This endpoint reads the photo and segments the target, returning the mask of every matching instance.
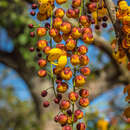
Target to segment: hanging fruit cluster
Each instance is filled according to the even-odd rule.
[[[75,110],[77,103],[81,108],[85,108],[89,105],[89,101],[88,97],[89,95],[88,90],[82,87],[85,85],[87,76],[90,74],[90,70],[88,67],[89,59],[87,55],[88,50],[87,45],[91,44],[94,40],[91,25],[95,24],[95,29],[99,31],[101,27],[105,28],[107,27],[108,15],[106,7],[103,0],[90,0],[85,7],[84,0],[72,0],[71,8],[65,10],[61,8],[55,8],[55,2],[60,5],[61,5],[67,2],[67,0],[38,0],[38,4],[32,4],[32,11],[29,13],[33,16],[37,15],[36,16],[41,23],[42,24],[34,26],[33,24],[28,24],[29,28],[35,31],[30,32],[30,36],[38,39],[36,47],[31,47],[30,50],[32,53],[35,49],[38,54],[39,59],[38,60],[38,64],[40,68],[38,72],[38,76],[42,78],[48,75],[52,81],[54,94],[55,98],[54,99],[54,103],[59,105],[60,113],[55,116],[54,120],[63,126],[62,130],[73,130],[76,123],[76,128],[74,129],[81,130],[85,130],[86,126],[83,120],[84,114],[82,109]],[[123,25],[122,27],[124,31],[125,37],[122,43],[122,49],[129,49],[129,43],[125,41],[130,41],[129,34],[130,21],[129,18],[129,9],[127,9],[127,13],[121,20],[120,15],[122,13],[126,13],[126,11],[121,10],[125,8],[119,3],[120,6],[118,18],[122,21]],[[47,97],[49,88],[42,91],[41,94],[42,97]],[[72,18],[73,19],[77,20],[79,25],[75,26],[70,22]],[[50,104],[49,100],[43,102],[43,107],[48,107]],[[50,65],[49,72],[45,67]],[[66,16],[68,20],[64,20],[64,16]],[[48,36],[48,40],[45,40],[45,36]],[[38,13],[34,10],[38,8]],[[67,97],[64,96],[67,91]],[[46,19],[49,21],[45,23]]]
[[[121,43],[122,44],[118,43],[118,49],[116,53],[114,55],[118,62],[121,63],[126,63],[124,62],[129,61],[127,62],[128,66],[127,64],[128,67],[127,67],[130,72],[130,55],[129,57],[130,51],[130,8],[125,0],[121,0],[119,1],[118,2],[118,9],[116,13],[116,15],[117,19],[121,22],[121,26],[122,30],[121,29],[122,33],[122,37],[121,35],[122,38]],[[115,39],[112,43],[113,45],[117,44],[117,42]]]

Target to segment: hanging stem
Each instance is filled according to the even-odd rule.
[[[55,81],[53,73],[53,65],[51,63],[51,78],[53,86],[53,89],[55,97],[57,97],[56,91],[55,88]],[[53,10],[51,10],[51,27],[52,29],[53,16]],[[50,46],[52,49],[52,38],[50,36]]]

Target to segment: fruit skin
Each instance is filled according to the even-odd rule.
[[[66,3],[68,1],[66,0],[56,0],[56,3],[60,5]]]
[[[58,122],[62,125],[66,124],[67,122],[67,116],[64,114],[60,114],[58,118]]]
[[[70,80],[72,76],[72,72],[70,68],[71,67],[65,67],[61,72],[61,78],[65,80]]]
[[[77,101],[79,96],[78,97],[78,93],[74,92],[70,92],[68,96],[69,98],[72,102],[76,102]]]
[[[34,27],[33,24],[29,24],[28,27],[31,29]]]
[[[91,13],[92,12],[96,11],[97,7],[97,4],[94,2],[87,4],[88,9]]]
[[[44,50],[44,49],[48,44],[49,43],[45,40],[39,40],[37,43],[37,45],[38,49],[43,50]]]
[[[53,101],[55,102],[53,103],[59,104],[60,100],[57,98],[56,97]]]
[[[35,16],[36,12],[34,11],[32,11],[31,10],[30,15]]]
[[[84,89],[82,89],[79,91],[79,95],[84,98],[88,97],[89,95],[89,94],[88,90]]]
[[[30,37],[35,37],[35,32],[30,32]]]
[[[80,7],[81,4],[81,0],[73,0],[72,3],[72,7],[75,8]]]
[[[81,122],[79,123],[78,123],[76,127],[77,127],[77,130],[85,130],[86,128],[85,123]]]
[[[29,48],[30,52],[34,52],[35,49],[32,47]]]
[[[63,22],[61,18],[58,17],[54,19],[53,22],[53,27],[57,29],[60,29],[60,27]]]
[[[79,105],[83,107],[87,107],[89,105],[89,101],[88,98],[80,98],[79,103]]]
[[[42,59],[38,60],[38,63],[40,67],[45,67],[47,63],[46,61],[47,60]]]
[[[46,97],[48,93],[46,90],[43,90],[41,93],[42,98],[43,97]]]
[[[76,54],[75,54],[71,56],[70,61],[73,66],[79,65],[80,64],[80,60],[78,55]]]
[[[39,70],[38,72],[38,76],[41,77],[45,77],[47,74],[46,70]]]
[[[81,37],[82,33],[81,29],[78,27],[73,27],[72,30],[71,34],[74,39],[79,39]]]
[[[63,18],[63,17],[65,13],[65,12],[62,8],[58,8],[57,10],[56,8],[55,15],[56,17]]]
[[[59,31],[55,28],[51,28],[49,31],[49,35],[52,37],[57,37],[55,36],[59,35]]]
[[[80,87],[85,84],[85,77],[82,75],[77,75],[75,78],[75,83],[76,87]]]
[[[89,59],[88,56],[85,55],[81,55],[80,58],[80,64],[81,66],[85,66],[89,63]]]
[[[47,108],[50,104],[48,101],[44,101],[46,102],[43,102],[43,107]]]
[[[45,46],[47,47],[44,47],[43,51],[45,54],[49,54],[50,49],[51,50],[50,46]]]
[[[70,108],[70,101],[68,100],[62,100],[60,103],[60,109],[62,110],[66,110]]]
[[[73,120],[72,116],[68,116],[67,124],[68,122],[68,124],[72,124]],[[77,119],[74,115],[74,124],[77,120]]]
[[[59,83],[58,82],[57,88],[57,92],[61,93],[65,93],[67,91],[68,87],[67,83],[63,82]]]
[[[79,20],[82,25],[85,26],[89,27],[90,26],[90,22],[87,16],[80,16]]]
[[[75,50],[74,49],[76,45],[76,41],[72,39],[68,39],[66,42],[66,49],[69,51]]]
[[[53,39],[56,43],[60,43],[63,39],[62,40],[62,35],[59,33],[58,35],[53,38]]]
[[[79,55],[83,55],[87,53],[88,52],[88,48],[86,46],[82,45],[78,48],[78,53]]]
[[[84,33],[82,37],[83,41],[87,44],[91,44],[94,40],[93,35],[92,33]]]
[[[62,130],[72,130],[72,127],[68,125],[67,125],[63,127]]]
[[[83,112],[79,109],[75,111],[74,114],[77,119],[82,119],[83,117]]]
[[[58,48],[62,50],[65,50],[65,45],[63,44],[56,44],[56,48]]]
[[[39,27],[37,30],[37,34],[40,38],[41,37],[46,35],[46,28],[42,27]]]
[[[34,3],[33,5],[32,3],[32,9],[36,9],[37,7],[38,6]]]
[[[87,67],[83,67],[80,69],[80,73],[84,75],[84,76],[88,76],[90,73],[90,69]]]
[[[60,29],[64,34],[68,34],[71,30],[71,24],[68,22],[63,22],[60,27]]]
[[[57,115],[54,117],[54,121],[57,122],[58,122],[59,116]]]
[[[74,9],[68,9],[66,13],[66,16],[69,18],[74,18],[76,14],[74,13],[76,13]]]

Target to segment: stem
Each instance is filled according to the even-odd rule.
[[[57,97],[56,91],[55,88],[55,82],[53,72],[53,65],[51,63],[51,77],[53,85],[53,89],[55,97]]]

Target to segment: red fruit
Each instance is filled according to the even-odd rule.
[[[34,27],[33,24],[29,24],[28,27],[31,29]]]
[[[67,83],[63,82],[59,82],[61,83],[58,83],[57,88],[57,92],[61,93],[65,93],[67,91],[68,87]]]
[[[74,15],[76,15],[74,10],[72,9],[68,9],[66,13],[66,15],[68,18],[72,18],[76,16]]]
[[[32,4],[32,9],[36,9],[37,7],[37,5],[36,4]]]
[[[46,107],[47,107],[51,104],[47,101],[45,101],[44,103],[43,101],[43,106]]]
[[[63,17],[65,13],[63,9],[62,8],[58,8],[57,10],[56,8],[55,15],[56,17],[63,18]]]
[[[57,29],[53,28],[51,28],[49,32],[49,35],[52,37],[57,37],[55,36],[59,35],[59,31]]]
[[[81,0],[73,0],[72,3],[72,7],[75,8],[80,7],[81,4]]]
[[[67,116],[64,114],[60,114],[58,120],[58,122],[62,125],[67,123]]]
[[[60,27],[60,30],[65,34],[66,34],[70,33],[71,29],[71,24],[68,22],[63,22]]]
[[[75,78],[75,85],[78,87],[83,86],[85,83],[85,77],[82,75],[77,75]]]
[[[72,102],[76,102],[78,99],[78,93],[74,92],[70,92],[68,96],[69,98]]]
[[[82,30],[83,35],[84,33],[88,34],[92,33],[92,29],[89,27],[84,27]]]
[[[78,55],[76,54],[75,54],[71,56],[70,61],[73,66],[79,65],[80,64],[80,60]]]
[[[95,24],[95,20],[93,18],[91,21],[91,24]]]
[[[60,29],[60,27],[62,23],[63,22],[61,18],[58,17],[53,20],[53,24],[54,28],[59,29]]]
[[[89,11],[92,12],[96,11],[97,7],[97,3],[91,2],[93,3],[89,3],[87,6]]]
[[[56,43],[60,43],[62,40],[62,35],[60,33],[55,37],[53,39]]]
[[[46,97],[48,93],[46,90],[43,90],[41,93],[42,98],[43,97]]]
[[[62,100],[60,104],[60,109],[65,110],[69,109],[70,105],[70,101],[68,100]]]
[[[101,22],[102,20],[102,18],[100,17],[98,17],[98,22]]]
[[[107,23],[102,23],[102,27],[105,28],[107,27]]]
[[[30,14],[30,15],[35,16],[36,12],[35,14],[35,11],[31,11]]]
[[[44,50],[44,49],[48,44],[49,43],[45,40],[39,40],[37,43],[37,45],[38,49],[43,50]]]
[[[30,52],[34,52],[35,49],[33,48],[35,47],[31,47],[29,48]]]
[[[89,94],[88,90],[84,89],[82,89],[79,91],[79,95],[84,98],[88,97],[89,95]]]
[[[76,110],[74,114],[77,119],[79,119],[83,118],[83,112],[79,109],[77,110]]]
[[[81,55],[83,55],[87,53],[88,52],[88,48],[86,46],[82,45],[78,48],[78,53]]]
[[[63,44],[56,44],[56,48],[61,48],[59,49],[65,50],[65,45]]]
[[[50,24],[49,23],[45,23],[45,28],[50,29]]]
[[[88,56],[84,55],[81,55],[80,58],[80,62],[81,66],[85,66],[89,63],[89,59]]]
[[[47,62],[45,61],[47,60],[41,59],[38,61],[39,66],[41,67],[45,67]]]
[[[68,39],[67,41],[66,39],[66,49],[69,51],[75,50],[74,49],[76,45],[76,41],[72,39]]]
[[[81,122],[77,124],[77,130],[85,130],[86,129],[85,124],[86,123]]]
[[[107,15],[106,17],[105,15],[102,19],[104,19],[102,20],[106,22],[108,19]]]
[[[47,46],[45,47],[44,47],[43,51],[45,54],[49,54],[47,53],[52,49],[48,46]]]
[[[89,104],[89,99],[87,98],[80,98],[79,103],[79,105],[83,107],[87,107]]]
[[[30,32],[30,36],[33,37],[35,37],[35,32]]]
[[[97,23],[97,25],[95,25],[95,29],[98,30],[100,29],[100,27]]]
[[[59,104],[60,100],[57,98],[55,98],[54,101],[56,104]]]
[[[54,118],[55,122],[58,122],[59,116],[57,114]]]
[[[84,67],[80,69],[80,73],[84,75],[84,76],[88,76],[90,73],[90,69],[88,67]]]
[[[38,72],[38,76],[41,77],[45,77],[47,74],[46,70],[39,70]]]
[[[68,111],[67,109],[67,113],[70,117],[72,114],[72,112],[70,108]]]
[[[61,129],[64,130],[72,130],[72,127],[68,125],[66,126],[65,126]]]
[[[65,80],[70,80],[72,76],[72,72],[70,68],[71,67],[65,67],[61,72],[61,78]]]
[[[40,38],[41,37],[46,35],[46,28],[42,27],[39,27],[37,30],[37,34]]]
[[[80,38],[82,34],[81,29],[77,27],[73,27],[72,30],[71,34],[74,39],[79,39]]]
[[[62,98],[62,94],[57,94],[57,97],[60,101]]]
[[[82,25],[85,26],[89,26],[90,24],[90,22],[87,16],[80,16],[79,20]]]

